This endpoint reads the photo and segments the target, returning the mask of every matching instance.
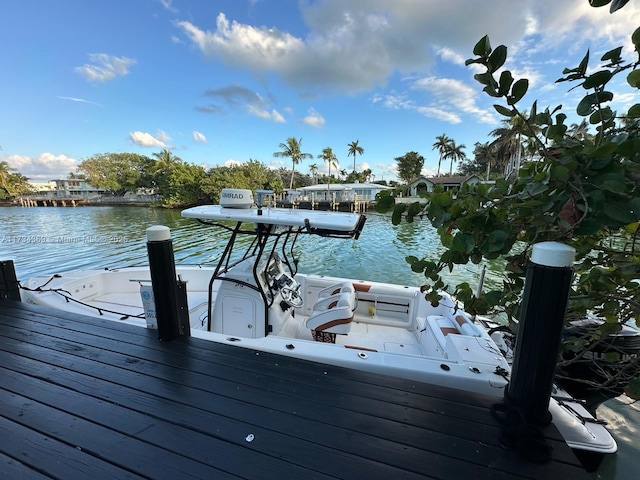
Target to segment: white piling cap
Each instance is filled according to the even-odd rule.
[[[160,241],[165,241],[171,239],[171,235],[170,230],[168,227],[160,225],[153,225],[155,226],[148,227],[146,231],[147,237],[147,242]]]
[[[572,267],[575,256],[575,249],[567,245],[557,242],[553,242],[542,242],[534,245],[532,250],[531,261],[539,265],[554,267]]]

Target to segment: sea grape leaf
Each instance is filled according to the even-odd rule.
[[[498,104],[494,104],[493,106],[496,111],[502,115],[508,117],[512,117],[516,115],[516,113],[514,110],[510,109]]]
[[[488,61],[488,68],[491,73],[496,72],[499,68],[503,66],[506,60],[507,56],[507,47],[503,45],[499,45],[490,55]]]
[[[522,98],[526,93],[528,89],[529,83],[528,79],[518,79],[514,84],[512,88],[512,95],[507,101],[508,105],[513,105],[522,99]]]
[[[491,47],[488,35],[483,36],[476,44],[473,49],[473,54],[479,56],[485,56],[489,55],[491,51]]]
[[[628,74],[627,79],[627,83],[631,86],[635,88],[640,88],[640,70],[633,70]]]
[[[462,252],[469,254],[474,250],[475,246],[475,241],[472,235],[460,232],[458,232],[453,239],[451,247],[454,250]]]
[[[612,77],[612,73],[608,70],[602,70],[597,72],[596,72],[591,75],[586,79],[582,85],[584,89],[590,89],[605,85]]]

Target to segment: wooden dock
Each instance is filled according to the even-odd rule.
[[[544,465],[525,460],[517,452],[500,447],[500,428],[489,412],[494,400],[485,396],[346,369],[190,338],[159,342],[157,332],[12,301],[0,301],[0,479],[164,479],[273,478],[416,479],[509,479],[590,478],[552,425],[543,432],[552,449],[552,460]]]

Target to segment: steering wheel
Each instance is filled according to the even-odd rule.
[[[284,301],[290,306],[294,308],[298,308],[303,306],[304,301],[298,290],[288,286],[283,286],[280,290]]]

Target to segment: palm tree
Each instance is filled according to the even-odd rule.
[[[317,164],[314,163],[309,166],[309,170],[311,171],[312,177],[314,181],[314,184],[317,184],[317,176],[318,168]]]
[[[571,124],[570,128],[567,131],[567,135],[572,137],[578,140],[583,140],[589,137],[589,130],[588,132],[589,125],[588,120],[584,119],[578,124]]]
[[[359,141],[357,140],[348,144],[349,149],[348,150],[348,156],[353,156],[354,160],[353,169],[354,174],[356,170],[356,155],[361,155],[365,152],[364,151],[363,147],[359,146]]]
[[[482,143],[476,142],[474,146],[474,150],[475,164],[479,166],[485,166],[486,176],[485,180],[489,180],[492,166],[496,164],[496,153],[494,147],[490,146],[489,142]]]
[[[177,163],[182,160],[178,157],[173,155],[171,151],[167,149],[163,149],[161,152],[157,152],[152,154],[157,160],[155,164],[153,169],[155,173],[163,173],[169,171]]]
[[[450,159],[450,169],[449,176],[453,174],[452,167],[454,162],[462,160],[466,158],[466,154],[462,150],[467,147],[464,144],[460,145],[456,145],[454,140],[451,139],[448,147],[443,157]]]
[[[305,158],[313,158],[313,155],[301,152],[301,146],[302,138],[298,139],[289,136],[285,143],[280,143],[279,146],[282,150],[273,154],[273,156],[277,158],[284,157],[289,157],[291,160],[293,165],[292,170],[289,189],[293,189],[293,182],[295,169],[295,165]]]
[[[438,177],[440,173],[441,163],[452,141],[453,140],[443,133],[442,135],[436,137],[436,142],[432,145],[432,149],[437,150],[439,154],[439,160],[437,174]]]
[[[338,161],[337,157],[333,152],[331,147],[327,147],[323,149],[321,154],[317,155],[317,158],[322,158],[324,162],[328,163],[328,184],[327,189],[329,189],[330,180],[331,176],[331,166],[337,169],[338,167],[337,161]]]
[[[505,169],[506,176],[509,176],[519,166],[513,166],[514,159],[518,159],[525,151],[530,151],[532,146],[527,145],[530,143],[537,145],[537,141],[536,136],[540,128],[527,124],[525,120],[527,113],[523,112],[522,116],[515,116],[508,119],[502,120],[502,126],[491,131],[490,136],[497,138],[489,145],[496,149],[498,163]]]

